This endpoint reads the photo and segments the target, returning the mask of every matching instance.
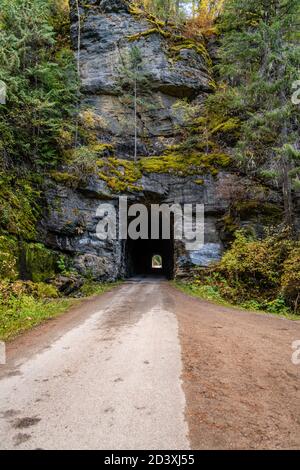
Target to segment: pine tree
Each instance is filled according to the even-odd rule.
[[[239,116],[242,122],[235,154],[241,165],[249,172],[255,175],[270,176],[282,187],[286,223],[292,226],[293,218],[292,185],[298,178],[299,163],[293,164],[298,159],[299,139],[299,109],[291,102],[292,84],[298,77],[300,62],[300,49],[297,40],[297,33],[299,22],[299,0],[228,0],[219,26],[224,38],[221,40],[219,74],[225,84],[211,101],[218,102],[226,89],[227,97],[231,94],[233,98],[226,111],[230,116]]]
[[[55,28],[65,28],[62,24],[65,19],[60,9],[64,5],[57,3],[59,10],[55,10],[55,2],[48,0],[1,0],[0,56],[0,79],[7,84],[7,99],[5,105],[0,105],[0,160],[8,162],[17,161],[45,165],[53,165],[60,159],[60,151],[73,131],[72,120],[77,82],[73,53],[65,40],[59,45]]]

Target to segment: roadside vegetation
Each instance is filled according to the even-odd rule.
[[[76,294],[76,297],[62,297],[57,289],[52,284],[17,281],[13,282],[5,281],[0,281],[0,340],[8,340],[29,329],[38,325],[47,320],[55,318],[59,316],[86,298],[96,295],[101,295],[119,285],[119,283],[99,283],[91,281],[86,281]]]
[[[242,231],[237,231],[235,240],[225,254],[220,262],[207,269],[194,269],[190,279],[186,282],[179,282],[175,284],[186,292],[200,297],[206,300],[211,300],[226,305],[234,305],[250,310],[264,311],[269,313],[290,316],[300,319],[300,242],[294,241],[284,233],[270,235],[260,240]]]
[[[232,303],[222,297],[217,287],[214,287],[209,279],[208,279],[206,284],[202,282],[188,281],[173,281],[173,285],[178,289],[188,295],[223,306],[239,310],[250,311],[265,314],[277,315],[282,318],[296,321],[300,320],[299,314],[294,313],[283,304],[280,308],[273,309],[265,309],[265,305],[261,307],[257,301],[253,301],[246,304],[239,304],[236,302]]]
[[[0,105],[0,340],[6,340],[46,320],[62,314],[83,297],[100,294],[114,286],[107,283],[102,284],[84,280],[72,289],[70,296],[61,291],[55,281],[56,276],[63,278],[74,277],[64,256],[47,248],[40,242],[36,227],[43,210],[43,182],[74,146],[76,121],[75,115],[78,85],[75,61],[70,39],[69,5],[67,0],[3,0],[1,4],[0,21],[0,78],[7,86],[6,105]],[[31,279],[26,282],[19,279]]]
[[[41,244],[37,226],[44,213],[43,186],[48,179],[75,188],[91,175],[99,176],[114,193],[140,191],[138,183],[144,173],[170,173],[182,176],[194,176],[196,184],[203,185],[205,180],[198,175],[217,178],[220,172],[228,171],[230,175],[219,191],[219,198],[226,201],[229,208],[218,224],[226,250],[221,262],[207,269],[193,269],[187,282],[177,284],[185,291],[209,300],[281,315],[300,315],[300,250],[299,233],[300,149],[299,131],[300,107],[293,104],[291,98],[294,83],[299,79],[300,57],[298,24],[299,20],[299,0],[218,0],[138,0],[129,2],[131,14],[148,22],[149,30],[127,38],[131,53],[120,72],[120,86],[134,113],[135,152],[133,161],[118,158],[113,145],[98,139],[97,128],[105,128],[105,123],[89,109],[78,111],[79,88],[77,64],[71,44],[68,0],[2,0],[0,16],[0,80],[7,84],[7,103],[0,105],[0,339],[7,339],[45,320],[60,314],[76,302],[71,296],[84,297],[105,292],[114,285],[98,283],[91,279],[81,279],[71,266],[71,259]],[[137,45],[140,38],[159,33],[165,40],[167,57],[175,66],[183,50],[191,49],[203,57],[203,65],[210,79],[206,100],[179,100],[174,111],[184,116],[184,125],[177,129],[179,141],[157,155],[141,158],[137,155],[137,115],[147,104],[143,99],[144,88],[151,88],[143,72],[143,60]]]

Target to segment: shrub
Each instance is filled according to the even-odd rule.
[[[10,302],[23,296],[29,296],[35,299],[43,299],[58,298],[59,296],[58,290],[52,285],[48,284],[42,282],[34,283],[30,281],[17,281],[13,282],[5,281],[0,281],[0,305],[6,305],[10,303]]]
[[[289,256],[284,263],[283,268],[283,272],[281,280],[282,292],[286,301],[290,307],[292,307],[295,312],[299,311],[300,289],[300,246],[291,252]]]
[[[12,237],[0,236],[0,278],[12,280],[16,279],[18,274],[17,265],[17,249],[18,249],[16,241]]]
[[[72,301],[65,299],[57,299],[58,293],[55,287],[42,283],[35,284],[31,282],[26,282],[18,281],[13,283],[1,281],[0,284],[0,340],[6,340],[16,335],[21,332],[33,327],[45,320],[56,316],[62,313],[72,305]]]
[[[224,255],[217,269],[225,275],[231,285],[239,285],[248,289],[262,291],[262,290],[278,288],[280,284],[283,267],[283,263],[293,248],[293,242],[289,239],[277,237],[268,237],[263,240],[258,240],[251,238],[247,238],[244,232],[240,231],[236,235],[236,239],[229,250]]]
[[[300,242],[290,239],[285,232],[267,237],[261,240],[246,235],[243,231],[236,232],[236,238],[231,247],[224,255],[221,261],[207,270],[194,270],[194,279],[189,288],[191,293],[196,290],[201,297],[216,301],[225,300],[251,310],[262,310],[275,314],[290,314],[292,308],[295,314],[300,311],[299,307],[300,293]]]

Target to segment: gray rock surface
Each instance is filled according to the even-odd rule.
[[[132,45],[137,45],[142,53],[145,71],[151,87],[148,91],[147,100],[151,102],[151,107],[138,116],[139,135],[138,152],[140,156],[157,155],[168,145],[176,142],[180,117],[174,110],[174,104],[181,98],[196,98],[200,103],[210,90],[209,79],[203,57],[191,49],[183,49],[176,63],[169,58],[167,40],[158,33],[148,35],[133,42],[128,41],[128,37],[148,30],[154,26],[145,19],[132,15],[125,0],[86,0],[80,2],[81,28],[81,39],[80,62],[82,89],[82,108],[88,108],[97,120],[96,133],[99,141],[114,143],[118,158],[131,159],[133,154],[133,109],[125,103],[123,94],[120,90],[120,67]],[[47,245],[71,256],[75,267],[81,275],[86,275],[99,280],[112,280],[128,274],[131,263],[128,252],[128,244],[123,240],[100,240],[97,235],[97,225],[100,219],[97,215],[99,204],[108,203],[118,209],[118,198],[96,174],[75,190],[50,181],[45,190],[48,210],[41,226],[42,236]],[[195,184],[192,177],[178,177],[168,174],[145,174],[137,184],[142,190],[128,193],[130,203],[141,202],[192,204],[205,204],[205,246],[194,252],[187,252],[185,242],[174,241],[174,271],[195,265],[206,266],[220,259],[223,248],[222,235],[217,222],[225,213],[229,203],[221,199],[217,189],[227,174],[221,173],[216,177],[209,175],[199,175],[204,181],[202,185]],[[77,41],[78,20],[74,0],[71,0],[72,38],[76,47]]]
[[[120,72],[122,65],[128,61],[128,53],[133,46],[138,46],[143,58],[144,72],[152,86],[146,100],[146,110],[139,115],[139,154],[156,153],[162,146],[162,142],[169,143],[168,139],[174,137],[178,120],[172,108],[177,99],[196,96],[200,93],[211,91],[210,80],[203,56],[190,49],[181,50],[179,61],[170,59],[166,39],[158,33],[148,35],[132,42],[128,37],[153,29],[153,23],[129,13],[127,3],[121,0],[91,1],[80,2],[82,23],[81,28],[81,40],[80,63],[83,98],[83,105],[93,110],[96,116],[100,116],[102,124],[98,127],[99,138],[108,138],[118,145],[118,155],[128,157],[131,145],[128,137],[133,135],[133,111],[124,100],[124,93],[120,87]],[[71,2],[73,21],[71,31],[75,49],[77,47],[78,21],[74,2]],[[124,136],[128,142],[124,147]]]

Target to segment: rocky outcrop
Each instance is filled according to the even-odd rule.
[[[96,279],[105,279],[112,280],[116,278],[126,276],[128,270],[126,264],[126,241],[118,240],[99,240],[97,233],[97,226],[102,217],[97,216],[97,209],[104,203],[113,205],[118,212],[119,202],[119,195],[111,194],[110,199],[103,199],[103,187],[94,179],[94,187],[91,181],[88,191],[68,188],[57,184],[50,183],[46,192],[49,209],[48,216],[43,225],[45,239],[49,247],[59,250],[73,257],[74,266],[81,275],[89,274]],[[219,259],[222,249],[222,243],[216,227],[217,221],[226,209],[226,205],[219,200],[216,189],[218,183],[222,178],[222,173],[216,178],[207,176],[203,185],[196,185],[190,177],[182,178],[165,174],[150,174],[144,176],[139,183],[143,189],[137,194],[128,194],[129,205],[138,202],[150,203],[150,202],[171,204],[175,203],[179,204],[204,203],[206,208],[205,229],[205,246],[199,252],[188,252],[183,248],[175,260],[179,267],[188,267],[194,264],[205,266]]]
[[[204,53],[192,47],[180,47],[175,58],[170,53],[170,46],[166,37],[155,24],[144,17],[134,14],[125,0],[86,0],[80,3],[81,33],[80,64],[82,88],[82,110],[88,109],[96,124],[94,128],[98,142],[113,144],[117,158],[132,160],[133,150],[133,111],[120,88],[120,67],[130,48],[134,44],[138,46],[142,54],[144,65],[144,71],[151,86],[147,91],[146,99],[152,103],[144,112],[138,115],[138,156],[159,155],[166,147],[178,141],[178,127],[182,124],[180,115],[174,111],[174,106],[181,98],[202,100],[211,89],[211,79]],[[83,184],[80,180],[76,188],[49,180],[45,193],[48,210],[41,226],[44,241],[50,247],[70,255],[74,266],[79,273],[100,280],[112,280],[132,273],[134,244],[129,244],[124,240],[100,240],[97,235],[97,228],[100,218],[96,213],[100,203],[110,204],[118,210],[120,192],[116,194],[100,176],[94,173]],[[193,265],[206,266],[220,258],[223,248],[223,238],[218,222],[228,207],[228,203],[221,198],[218,190],[227,173],[221,171],[216,177],[208,173],[199,175],[202,184],[195,182],[196,178],[168,173],[152,173],[148,171],[141,175],[136,183],[136,190],[123,191],[129,197],[129,204],[137,202],[154,203],[205,204],[205,245],[197,251],[188,252],[184,242],[172,241],[172,250],[167,253],[174,258],[172,270],[180,274]],[[76,47],[78,28],[75,1],[71,0],[72,36]]]
[[[99,138],[113,143],[117,145],[116,151],[119,157],[128,157],[132,156],[133,124],[133,110],[124,99],[124,93],[120,88],[120,70],[128,58],[128,52],[134,45],[138,46],[143,60],[143,72],[151,85],[151,93],[145,98],[146,110],[138,116],[139,133],[139,155],[155,154],[173,141],[180,121],[173,108],[178,98],[197,96],[199,93],[211,91],[211,78],[207,70],[204,56],[189,48],[180,50],[175,60],[171,58],[166,39],[152,23],[129,12],[128,3],[124,1],[90,1],[84,2],[80,10],[82,19],[80,61],[83,100],[81,106],[90,108],[96,117],[100,117],[97,131]],[[76,47],[78,30],[76,12],[73,8],[72,13],[73,24],[72,29],[73,42]]]

